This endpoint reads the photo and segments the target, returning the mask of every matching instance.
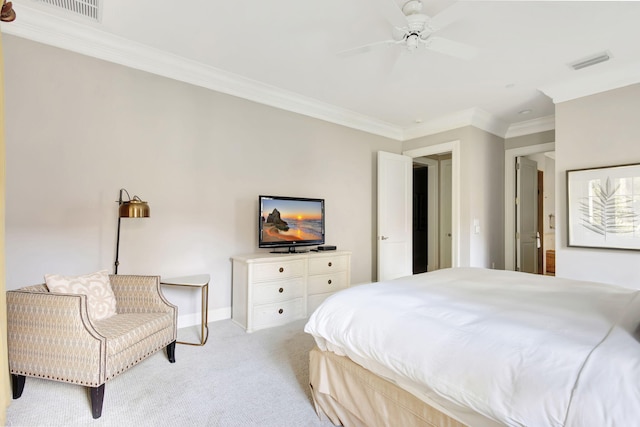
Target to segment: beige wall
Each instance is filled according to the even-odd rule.
[[[556,104],[556,205],[557,215],[556,252],[557,260],[556,273],[559,276],[612,283],[640,289],[640,252],[628,251],[567,247],[566,170],[636,163],[640,163],[640,84],[622,88],[562,103]]]
[[[460,226],[459,265],[465,266],[504,268],[504,143],[503,139],[474,127],[469,126],[409,141],[403,143],[403,151],[412,150],[427,146],[459,140],[460,144]],[[479,221],[480,231],[476,233],[473,225],[475,220]]]
[[[505,139],[505,150],[520,148],[535,145],[544,144],[548,143],[555,142],[555,130],[550,130],[541,132]]]
[[[8,372],[7,336],[5,278],[5,274],[0,274],[0,372],[4,372],[0,377],[0,425],[5,425],[6,419],[6,408],[10,405],[12,397]],[[4,126],[5,119],[4,102],[4,91],[0,88],[0,199],[0,272],[5,272],[5,193],[5,149]],[[4,89],[3,74],[3,46],[1,34],[0,36],[0,83]]]
[[[375,219],[371,213],[375,204],[375,153],[380,150],[400,153],[402,143],[88,57],[11,36],[5,36],[7,136],[7,288],[41,282],[45,273],[80,274],[103,268],[113,270],[118,190],[122,187],[150,202],[151,219],[123,219],[119,273],[159,274],[166,277],[204,272],[211,273],[210,307],[219,314],[229,313],[231,293],[231,255],[257,251],[257,195],[264,194],[326,198],[326,242],[352,252],[352,282],[357,283],[371,281],[374,269]],[[186,298],[182,314],[197,312],[197,298]]]

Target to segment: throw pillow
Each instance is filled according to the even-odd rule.
[[[45,282],[50,292],[55,293],[61,293],[82,294],[87,295],[88,311],[89,316],[92,321],[103,320],[116,314],[116,300],[109,279],[108,270],[103,270],[95,273],[77,276],[67,276],[51,274],[45,275]]]

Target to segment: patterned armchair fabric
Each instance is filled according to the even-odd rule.
[[[88,317],[86,295],[48,293],[46,285],[35,285],[7,292],[8,350],[14,398],[19,398],[22,393],[26,377],[30,376],[77,384],[90,387],[93,418],[100,418],[105,382],[130,368],[165,347],[171,363],[175,362],[175,349],[177,317],[177,308],[168,302],[160,292],[160,276],[110,275],[110,282],[117,301],[117,314],[108,318],[93,322]]]

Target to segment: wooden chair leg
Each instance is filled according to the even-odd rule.
[[[104,396],[105,384],[103,384],[97,387],[88,387],[90,392],[92,411],[92,415],[94,419],[100,418],[102,410]]]
[[[166,346],[166,350],[167,356],[170,362],[171,363],[175,363],[175,353],[176,341],[172,342]]]
[[[22,375],[12,374],[11,373],[12,385],[12,391],[13,399],[17,399],[20,398],[24,388],[26,377]]]

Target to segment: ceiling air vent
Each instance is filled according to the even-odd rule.
[[[569,64],[574,70],[578,70],[598,64],[609,60],[611,57],[610,53],[605,51],[591,56],[591,57],[580,60],[571,64]]]
[[[90,19],[96,22],[99,22],[99,12],[100,0],[39,0],[43,3],[51,5],[56,7]]]

